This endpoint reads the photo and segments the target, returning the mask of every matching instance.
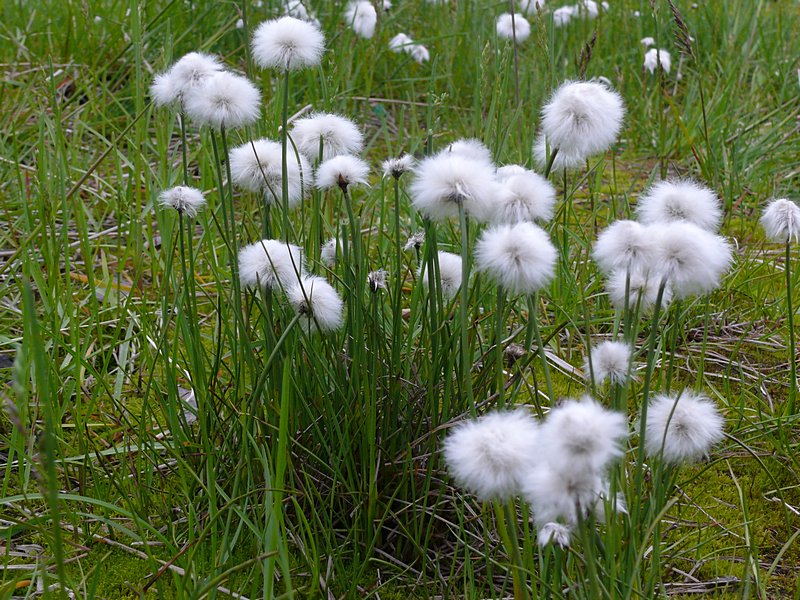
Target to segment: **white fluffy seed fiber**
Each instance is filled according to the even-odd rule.
[[[629,367],[631,359],[631,348],[627,343],[608,341],[599,344],[592,348],[584,367],[584,375],[588,379],[593,375],[595,383],[599,383],[608,379],[612,384],[625,382],[629,377]]]
[[[243,286],[254,289],[259,287],[276,290],[281,289],[288,289],[296,284],[298,277],[304,274],[304,258],[300,247],[277,240],[265,239],[243,247],[239,251],[238,259],[240,280]]]
[[[263,68],[273,68],[283,71],[290,71],[315,66],[320,62],[324,49],[324,37],[318,26],[309,21],[289,16],[285,16],[280,18],[263,22],[259,25],[254,34],[252,42],[253,57],[256,63]]]
[[[287,289],[287,297],[297,313],[301,318],[300,322],[306,331],[310,333],[327,333],[339,329],[343,323],[343,301],[334,288],[323,278],[317,276],[307,275],[300,278],[299,282]]]
[[[678,181],[662,181],[655,184],[640,198],[636,208],[638,219],[643,224],[656,224],[677,221],[684,221],[692,223],[708,231],[716,232],[719,228],[722,215],[722,210],[720,200],[713,191],[691,180],[682,180]]]
[[[655,254],[655,246],[652,234],[647,227],[637,222],[628,220],[617,220],[600,233],[593,249],[593,258],[603,272],[609,274],[615,271],[640,270],[647,271],[652,267]]]
[[[219,71],[204,79],[202,83],[188,91],[184,96],[185,109],[190,118],[200,124],[206,124],[218,129],[241,127],[255,122],[260,114],[260,93],[247,78],[223,71]]]
[[[243,189],[253,192],[262,193],[268,205],[274,202],[280,203],[282,195],[282,148],[280,143],[266,139],[262,139],[234,148],[230,153],[231,178],[234,184]],[[308,160],[301,154],[295,155],[289,146],[287,153],[288,207],[295,207],[313,184],[313,174]]]
[[[530,222],[520,222],[513,225],[497,225],[484,230],[475,247],[475,262],[477,270],[484,273],[498,285],[512,294],[521,294],[530,295],[545,287],[553,278],[557,252],[545,231]]]
[[[549,181],[535,172],[521,168],[521,172],[512,172],[510,165],[497,170],[498,180],[508,193],[497,198],[493,217],[493,221],[497,223],[515,223],[521,221],[550,221],[553,217],[556,193],[555,189]]]
[[[445,299],[452,299],[457,293],[462,283],[463,272],[462,271],[462,259],[459,255],[447,252],[439,251],[437,255],[439,274],[439,278],[442,295]],[[427,264],[422,264],[419,272],[423,286],[429,287],[430,282]]]
[[[523,409],[490,413],[478,419],[465,422],[458,426],[449,434],[444,443],[443,451],[448,471],[458,484],[482,500],[508,500],[520,493],[521,477],[533,458],[537,431],[536,421]]]
[[[339,115],[326,113],[315,113],[307,117],[296,120],[291,130],[290,135],[298,150],[304,154],[310,161],[316,162],[344,154],[357,154],[363,149],[363,135],[357,126],[350,120]],[[322,156],[320,156],[320,143],[322,147]]]
[[[172,208],[181,214],[191,218],[195,217],[198,211],[205,207],[206,201],[201,191],[195,188],[184,186],[177,186],[164,191],[159,194],[159,202],[161,206]]]
[[[371,2],[367,0],[356,0],[349,3],[345,12],[345,21],[359,37],[370,39],[374,35],[377,22],[377,13]]]
[[[724,421],[713,402],[705,396],[685,390],[676,396],[660,395],[655,396],[648,407],[645,428],[645,450],[650,457],[660,456],[666,463],[675,464],[696,461],[708,455],[714,445],[724,438],[723,429]]]
[[[509,13],[504,13],[497,18],[496,25],[496,33],[499,38],[514,41],[517,43],[523,43],[530,35],[530,24],[526,19],[518,14],[513,16]]]
[[[793,240],[796,242],[800,241],[800,206],[791,200],[785,199],[776,199],[769,203],[762,215],[760,221],[768,238],[773,241],[787,243]]]
[[[336,187],[346,189],[353,185],[366,184],[369,171],[368,163],[357,157],[349,155],[338,155],[324,161],[320,165],[317,171],[316,180],[317,187],[321,189],[330,189]]]

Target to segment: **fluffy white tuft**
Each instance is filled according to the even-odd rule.
[[[517,164],[510,164],[496,168],[496,177],[499,182],[504,182],[514,175],[521,175],[529,172],[529,170],[522,166]]]
[[[567,25],[576,13],[576,9],[572,6],[564,6],[553,11],[554,26],[558,27],[562,27]]]
[[[520,0],[519,5],[522,12],[529,15],[536,15],[539,10],[543,10],[545,7],[545,0]]]
[[[450,144],[438,153],[441,155],[451,154],[472,160],[486,163],[494,168],[494,165],[490,150],[482,141],[472,138],[460,139]]]
[[[709,454],[712,446],[724,438],[723,429],[724,421],[713,402],[705,396],[685,390],[677,396],[658,395],[653,399],[648,407],[645,428],[645,450],[650,457],[661,456],[665,462],[672,464],[696,461]]]
[[[654,306],[657,300],[661,277],[656,273],[651,274],[640,269],[634,269],[630,271],[618,270],[611,273],[606,285],[606,291],[613,306],[619,310],[625,310],[626,285],[628,289],[628,306],[631,310],[635,309],[638,303],[640,310],[646,310]],[[668,284],[662,293],[661,308],[668,306],[672,299],[672,289]]]
[[[357,126],[350,120],[339,115],[323,113],[315,113],[307,117],[299,119],[293,125],[290,135],[298,150],[304,154],[310,161],[314,162],[344,154],[357,154],[363,149],[363,135]],[[322,156],[320,156],[320,142],[322,142]]]
[[[521,221],[550,221],[553,216],[556,190],[548,180],[536,173],[520,167],[521,172],[514,172],[509,168],[515,165],[511,165],[497,170],[497,178],[508,193],[499,197],[496,203],[493,220],[498,223],[515,223]]]
[[[418,231],[410,236],[407,240],[406,244],[403,246],[403,250],[406,251],[413,249],[418,250],[422,245],[424,243],[425,237],[424,231]]]
[[[556,470],[571,474],[577,478],[591,478],[604,475],[611,463],[623,454],[621,442],[627,438],[628,433],[627,422],[624,414],[606,409],[588,396],[580,400],[569,400],[551,410],[540,429],[538,452],[543,456],[547,456],[548,463]]]
[[[317,187],[321,189],[329,189],[335,187],[339,187],[346,191],[349,186],[360,184],[366,184],[369,171],[369,167],[367,163],[358,157],[349,155],[339,155],[326,160],[320,164],[317,171],[316,182]]]
[[[551,522],[544,524],[539,531],[537,539],[539,546],[543,547],[551,543],[559,545],[562,549],[569,546],[571,532],[569,528],[563,524]]]
[[[341,252],[342,242],[339,238],[332,237],[321,246],[320,257],[322,263],[331,268],[335,264],[339,254]]]
[[[648,270],[652,264],[655,254],[655,244],[649,228],[637,222],[628,220],[618,220],[613,223],[600,234],[594,246],[593,257],[602,271],[607,274],[617,271],[636,270]]]
[[[413,45],[413,39],[404,33],[397,33],[389,42],[389,48],[394,52],[408,51],[409,46]]]
[[[577,524],[578,520],[596,509],[597,503],[607,491],[602,476],[594,474],[577,473],[572,470],[555,467],[545,459],[535,462],[526,474],[522,484],[522,495],[531,505],[536,522],[544,524],[562,521],[572,525]]]
[[[412,155],[408,154],[405,154],[397,158],[388,159],[382,163],[383,172],[385,177],[393,177],[398,180],[404,173],[411,172],[414,168],[416,161]]]
[[[172,208],[181,214],[191,218],[195,217],[198,211],[205,207],[206,201],[201,191],[192,187],[182,186],[177,186],[170,189],[163,191],[159,194],[159,202],[161,206]]]
[[[409,53],[413,60],[420,64],[430,61],[430,53],[427,47],[423,45],[419,44],[415,44],[410,47]]]
[[[284,13],[289,16],[309,22],[319,27],[320,25],[319,21],[315,18],[313,14],[309,12],[301,0],[284,0],[283,5]]]
[[[254,34],[252,42],[253,57],[256,63],[263,68],[275,68],[285,72],[314,66],[320,63],[324,49],[324,37],[318,26],[308,20],[287,16],[263,22],[259,25]]]
[[[575,5],[575,9],[578,14],[582,14],[590,19],[596,18],[599,14],[599,8],[597,3],[593,0],[578,0],[577,4]]]
[[[495,179],[493,166],[485,161],[467,158],[451,151],[444,151],[420,162],[409,189],[414,208],[430,219],[437,221],[459,216],[459,206],[463,206],[466,213],[475,219],[482,222],[487,221],[492,215],[494,198],[501,192]]]
[[[771,240],[777,242],[791,242],[793,238],[795,242],[800,241],[800,207],[794,202],[787,199],[776,199],[771,202],[764,211],[760,220],[767,236]]]
[[[655,72],[659,65],[667,75],[670,73],[671,67],[671,56],[668,50],[652,48],[645,53],[644,63],[643,67],[651,73],[651,74]]]
[[[552,166],[552,171],[557,172],[564,170],[570,170],[577,169],[585,165],[586,157],[576,152],[569,152],[565,150],[559,150],[556,154]],[[534,158],[538,166],[543,170],[548,163],[548,158],[552,158],[554,148],[550,146],[550,154],[548,157],[547,148],[547,141],[543,135],[538,135],[535,139],[533,148]]]
[[[387,290],[387,282],[388,272],[382,268],[374,271],[369,272],[367,277],[369,289],[373,293],[377,293],[378,290],[382,289]]]
[[[280,202],[282,191],[282,149],[281,144],[270,140],[262,139],[234,148],[230,153],[230,168],[233,183],[247,191],[263,193],[267,203]],[[288,203],[289,207],[296,206],[313,183],[313,174],[309,163],[302,154],[295,155],[289,147],[287,161]]]
[[[456,254],[441,251],[437,253],[441,292],[444,298],[449,299],[455,297],[462,283],[462,257]],[[419,272],[423,286],[429,287],[429,275],[426,263],[420,266]],[[415,238],[409,238],[409,244]]]
[[[223,66],[216,56],[196,52],[192,52],[185,55],[180,59],[166,72],[156,76],[150,89],[151,95],[155,104],[161,106],[172,104],[181,101],[186,93],[200,85],[210,76],[222,70]]]
[[[304,272],[304,258],[300,247],[277,240],[265,239],[241,248],[238,256],[240,280],[243,286],[251,288],[280,289],[287,289],[294,286],[299,278]]]
[[[508,500],[520,493],[521,478],[533,457],[537,432],[537,422],[523,409],[510,412],[492,412],[476,420],[468,421],[455,428],[445,440],[443,451],[448,470],[458,484],[477,496],[480,500]]]
[[[511,40],[520,43],[525,41],[530,35],[530,24],[525,18],[517,14],[513,16],[509,13],[504,13],[497,18],[496,25],[496,31],[499,38]]]
[[[676,222],[665,225],[650,226],[655,235],[655,252],[654,263],[661,275],[666,277],[676,298],[684,298],[689,296],[708,293],[719,286],[721,277],[730,267],[732,256],[731,247],[725,239],[688,222]]]
[[[299,282],[287,290],[288,299],[301,319],[300,322],[308,333],[316,332],[325,333],[335,331],[343,325],[343,301],[337,292],[324,278],[311,275],[307,275],[300,278]]]
[[[576,81],[563,83],[543,108],[541,127],[544,135],[551,148],[557,148],[559,153],[563,152],[570,156],[585,158],[607,150],[616,140],[621,128],[624,115],[624,106],[621,96],[601,83]]]
[[[368,39],[372,38],[375,32],[377,21],[377,13],[371,2],[367,0],[354,0],[348,4],[345,14],[345,20],[347,24],[351,26],[354,32],[359,36]]]
[[[606,341],[599,344],[591,350],[584,367],[584,375],[588,380],[593,374],[595,382],[600,383],[608,379],[612,384],[625,382],[629,376],[629,367],[631,359],[631,348],[627,343]]]
[[[485,273],[498,285],[512,294],[533,294],[548,284],[553,278],[557,252],[545,231],[530,222],[520,222],[513,225],[496,225],[484,231],[475,246],[475,261],[477,270]]]
[[[217,128],[232,128],[244,126],[255,122],[260,114],[260,93],[250,81],[244,77],[223,71],[218,71],[204,80],[200,85],[194,87],[184,95],[185,108],[187,113],[192,119],[201,124],[207,124]]]
[[[639,221],[646,224],[654,224],[678,221],[684,221],[692,223],[706,230],[716,232],[719,228],[722,212],[720,201],[713,191],[691,180],[680,181],[662,181],[655,184],[641,197],[637,205],[636,210]]]
[[[646,48],[648,48],[655,45],[655,39],[652,37],[646,37],[641,39],[640,43]]]

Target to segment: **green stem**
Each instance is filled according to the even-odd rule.
[[[505,381],[503,366],[503,337],[505,321],[504,315],[505,311],[504,305],[505,295],[502,286],[497,286],[497,296],[495,320],[495,333],[494,340],[496,380],[496,392],[498,396],[497,405],[502,408],[505,403],[504,395]]]
[[[551,404],[554,402],[554,391],[548,363],[537,317],[538,293],[528,297],[529,315],[528,313],[529,325],[533,332],[534,338],[536,342],[545,378],[548,399]],[[537,397],[535,403],[537,410],[541,417],[541,412],[539,398]]]
[[[470,258],[469,249],[469,235],[468,231],[469,223],[463,204],[459,204],[459,213],[461,236],[462,275],[460,308],[461,358],[461,380],[467,400],[467,405],[474,416],[475,408],[472,384],[472,359],[469,344],[468,325],[469,317],[468,313],[469,291]]]
[[[798,382],[797,381],[796,348],[794,322],[794,313],[792,293],[791,258],[791,237],[786,241],[785,256],[785,271],[787,295],[787,311],[789,334],[788,355],[790,374],[790,384],[788,406],[788,411],[789,415],[795,415],[795,406]]]

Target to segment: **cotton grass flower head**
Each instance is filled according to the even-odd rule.
[[[554,26],[558,27],[562,27],[567,25],[571,21],[572,17],[576,15],[577,11],[573,6],[564,6],[553,11]]]
[[[768,238],[772,241],[776,242],[791,243],[792,239],[796,242],[800,241],[800,206],[791,200],[785,199],[776,199],[769,203],[762,215],[760,221]]]
[[[498,170],[498,180],[508,193],[498,197],[494,212],[493,220],[497,223],[515,223],[521,221],[549,221],[553,218],[556,191],[547,179],[532,171],[522,169],[522,171],[506,176],[511,171],[506,171],[502,173]]]
[[[378,269],[368,273],[368,285],[372,293],[377,293],[380,289],[387,290],[387,278],[388,274],[386,270],[382,269]]]
[[[266,21],[260,24],[253,35],[252,46],[252,53],[255,61],[261,68],[273,68],[283,71],[292,71],[315,66],[319,64],[324,50],[324,37],[318,26],[309,21],[289,16],[285,16],[277,19]]]
[[[306,275],[301,277],[298,283],[287,290],[288,299],[298,315],[305,330],[310,333],[327,333],[339,329],[343,324],[343,301],[337,292],[324,278],[311,275]]]
[[[321,246],[320,255],[320,259],[322,263],[331,268],[336,262],[338,253],[341,253],[342,243],[341,239],[336,237],[332,237]]]
[[[459,216],[459,211],[462,206],[466,214],[481,222],[487,221],[492,215],[494,198],[500,191],[494,175],[494,167],[483,160],[474,160],[449,151],[444,151],[420,162],[416,169],[409,190],[414,208],[428,218],[435,221],[439,221]]]
[[[332,158],[328,159],[321,163],[317,171],[316,182],[317,187],[323,190],[338,187],[347,193],[349,186],[367,183],[367,177],[369,173],[369,167],[366,162],[356,156],[346,155],[339,155]]]
[[[207,78],[223,69],[223,65],[216,56],[197,52],[192,52],[185,55],[180,59],[166,72],[156,76],[150,88],[151,97],[157,106],[163,106],[173,104],[181,101],[186,93],[203,83]]]
[[[615,271],[626,271],[636,269],[649,269],[655,256],[655,246],[652,234],[648,227],[635,221],[625,220],[617,220],[600,233],[593,249],[593,258],[603,272],[609,274]]]
[[[667,75],[670,73],[671,67],[671,54],[666,50],[662,49],[650,48],[645,54],[643,67],[652,74],[658,69],[659,65]]]
[[[388,159],[382,163],[383,172],[385,177],[392,177],[398,180],[404,173],[411,172],[414,168],[416,162],[415,158],[409,154],[404,154],[397,158]]]
[[[359,36],[368,39],[372,38],[375,32],[377,21],[377,13],[372,3],[368,0],[354,0],[348,4],[345,14],[345,22],[352,27],[353,31]]]
[[[304,272],[304,258],[300,247],[277,240],[265,239],[243,247],[239,251],[238,259],[240,280],[243,286],[254,289],[261,287],[265,289],[287,289],[294,286],[298,279]]]
[[[539,546],[543,547],[552,543],[564,548],[569,546],[571,532],[569,528],[563,524],[550,522],[539,529],[537,539]]]
[[[191,89],[184,97],[186,112],[193,120],[201,124],[206,124],[218,129],[240,127],[251,124],[257,120],[260,114],[260,93],[247,78],[224,71],[219,71],[205,79],[203,83]]]
[[[616,309],[621,310],[625,308],[626,287],[628,291],[628,307],[633,310],[638,306],[640,310],[645,311],[654,306],[657,301],[661,278],[658,272],[650,273],[641,269],[618,270],[611,273],[606,284],[606,291],[612,304]],[[662,292],[661,307],[663,308],[669,305],[672,299],[672,289],[668,284]]]
[[[641,39],[640,43],[646,48],[650,47],[655,45],[655,39],[652,37],[646,37]]]
[[[477,270],[487,274],[496,284],[510,293],[530,295],[545,287],[553,278],[557,252],[545,231],[530,222],[520,222],[512,225],[502,224],[485,229],[475,246],[475,262]]]
[[[517,164],[512,164],[499,167],[496,170],[496,177],[498,181],[502,183],[506,181],[514,175],[521,175],[530,172],[529,170],[522,166]]]
[[[229,159],[232,181],[239,187],[252,192],[263,193],[268,204],[280,200],[282,192],[282,148],[280,143],[265,139],[252,141],[231,150]],[[296,206],[302,199],[304,194],[313,184],[313,173],[308,161],[302,154],[296,155],[289,150],[287,158],[288,207]]]
[[[599,14],[599,7],[595,0],[579,0],[575,6],[577,13],[592,19],[596,18]]]
[[[628,434],[627,422],[624,414],[606,409],[587,395],[580,400],[568,400],[550,411],[540,428],[538,451],[543,456],[547,456],[549,464],[555,469],[569,472],[577,477],[584,476],[588,478],[603,476],[612,462],[622,456],[623,452],[621,442],[627,438]]]
[[[565,523],[570,527],[575,526],[580,520],[596,510],[597,505],[607,493],[607,486],[600,474],[577,472],[569,468],[559,468],[553,465],[546,459],[537,454],[538,460],[533,463],[522,482],[522,495],[531,506],[536,523],[543,527],[549,523]]]
[[[521,478],[533,456],[537,432],[537,424],[527,411],[520,409],[513,411],[500,411],[489,413],[478,419],[464,422],[455,428],[445,439],[443,452],[448,471],[458,484],[482,500],[508,500],[520,493]]]
[[[410,47],[409,53],[412,59],[417,63],[422,64],[430,60],[430,53],[427,47],[423,45],[419,44],[415,44]]]
[[[309,22],[320,28],[320,23],[312,13],[308,11],[307,7],[303,4],[302,0],[284,0],[283,5],[283,11],[285,15]]]
[[[197,214],[205,205],[206,201],[201,191],[192,187],[184,186],[178,186],[162,191],[159,195],[159,205],[171,208],[175,210],[180,214],[193,219]]]
[[[695,295],[706,294],[719,286],[722,275],[729,270],[732,258],[731,247],[725,239],[688,222],[676,222],[665,225],[652,226],[655,236],[655,254],[654,261],[659,273],[667,279],[676,298],[680,299]]]
[[[413,39],[406,34],[401,32],[394,36],[389,42],[389,49],[395,52],[407,51],[407,47],[413,45]]]
[[[708,455],[712,447],[724,438],[723,427],[724,421],[713,402],[703,395],[686,390],[676,396],[664,395],[656,395],[648,406],[645,428],[645,450],[650,457],[661,457],[666,463],[675,464],[697,461]]]
[[[425,240],[425,235],[424,231],[418,231],[410,236],[407,240],[403,247],[403,250],[406,251],[413,249],[418,250],[420,249]]]
[[[639,221],[646,224],[654,224],[678,221],[684,221],[689,222],[709,231],[715,232],[719,229],[722,213],[720,200],[713,191],[691,180],[679,180],[677,181],[661,181],[655,184],[640,198],[636,208],[637,216]]]
[[[307,117],[296,120],[291,130],[290,135],[298,150],[304,154],[310,161],[314,162],[344,154],[357,154],[363,149],[363,135],[359,129],[351,120],[336,114],[320,113],[315,113]],[[320,143],[322,143],[322,156],[320,156]]]
[[[439,281],[443,297],[448,300],[454,298],[462,284],[462,256],[447,252],[439,251],[437,255],[438,259]],[[420,266],[419,273],[424,287],[429,287],[430,279],[426,264]]]
[[[546,141],[552,149],[556,149],[575,160],[579,158],[584,160],[590,156],[606,151],[616,140],[621,128],[624,115],[624,105],[620,95],[601,83],[596,82],[570,81],[561,85],[544,107],[542,113],[541,129]]]
[[[520,43],[525,41],[530,35],[530,24],[526,19],[518,14],[512,16],[510,13],[504,13],[497,18],[496,25],[496,33],[499,38],[515,41],[515,43]]]
[[[584,367],[584,375],[588,379],[593,375],[595,382],[600,383],[608,379],[613,385],[625,382],[629,376],[629,368],[631,360],[631,348],[628,344],[621,342],[606,341],[599,344],[591,350]]]

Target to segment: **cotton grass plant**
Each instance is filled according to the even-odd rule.
[[[12,43],[0,53],[71,58],[39,82],[25,68],[9,73],[11,98],[38,97],[49,107],[33,120],[24,103],[4,114],[5,155],[17,163],[1,186],[9,231],[0,280],[8,313],[3,355],[14,356],[4,441],[3,518],[9,521],[4,590],[42,584],[44,596],[117,597],[130,593],[168,597],[389,596],[542,597],[563,592],[582,598],[655,597],[681,589],[682,571],[702,582],[733,574],[740,595],[769,596],[790,577],[795,550],[790,509],[796,443],[787,432],[791,422],[780,331],[792,317],[772,304],[752,213],[790,169],[791,149],[779,124],[791,122],[793,79],[780,75],[793,17],[780,1],[756,9],[742,2],[683,14],[702,58],[694,62],[668,39],[677,18],[657,2],[653,14],[631,4],[525,2],[481,12],[469,3],[415,3],[377,7],[373,37],[355,37],[343,13],[313,2],[243,3],[234,8],[139,6],[56,49],[58,35],[18,37],[41,17],[5,6]],[[655,41],[675,55],[673,78],[643,72],[639,38],[655,31]],[[788,251],[797,229],[777,211],[768,211],[767,234],[787,246],[787,286],[792,282]],[[512,40],[525,14],[531,37],[514,46],[498,36],[496,15],[505,9],[513,16]],[[597,91],[568,98],[563,111],[539,111],[574,84]],[[764,83],[759,97],[737,96],[739,73]],[[23,541],[46,547],[36,562],[15,555]],[[716,90],[701,103],[701,79]],[[754,25],[769,34],[750,44]],[[102,139],[95,155],[78,150]],[[514,58],[527,66],[515,78]]]

